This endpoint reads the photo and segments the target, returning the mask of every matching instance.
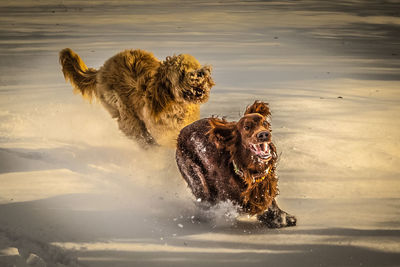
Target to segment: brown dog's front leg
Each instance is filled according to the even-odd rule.
[[[297,221],[296,217],[287,213],[279,208],[275,200],[274,200],[272,204],[268,209],[267,211],[262,214],[257,216],[257,219],[268,227],[271,228],[279,228],[291,226],[295,226]]]
[[[199,160],[195,160],[191,150],[187,150],[181,147],[176,150],[176,157],[177,165],[183,177],[186,181],[193,194],[196,198],[198,202],[210,202],[211,198],[210,191],[206,180],[204,174],[204,169],[201,164]]]

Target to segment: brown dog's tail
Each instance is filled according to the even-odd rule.
[[[65,79],[70,81],[74,88],[74,92],[78,92],[82,94],[83,97],[91,99],[95,93],[96,83],[96,78],[97,70],[92,68],[88,68],[79,56],[69,48],[65,48],[59,52],[59,59]]]

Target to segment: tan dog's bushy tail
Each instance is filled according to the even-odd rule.
[[[96,78],[97,70],[92,68],[88,68],[79,56],[69,48],[65,48],[59,52],[59,59],[65,79],[70,81],[74,88],[74,92],[78,92],[82,94],[82,96],[86,98],[91,99],[95,93],[96,83]]]

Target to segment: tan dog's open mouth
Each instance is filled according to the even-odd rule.
[[[190,101],[195,103],[199,103],[203,102],[207,100],[209,96],[210,87],[206,86],[202,87],[191,87],[190,90],[185,91],[184,94],[184,98]]]
[[[192,100],[190,101],[198,102],[202,102],[207,100],[209,96],[209,94],[211,87],[215,84],[211,77],[210,68],[211,67],[205,67],[197,71],[191,72],[190,77],[189,84],[191,89],[185,92],[186,96],[186,98]]]
[[[208,89],[206,86],[206,88],[196,87],[194,89],[193,87],[194,96],[197,98],[202,98]]]
[[[265,161],[268,161],[272,158],[272,154],[271,149],[268,143],[269,142],[262,142],[260,143],[254,144],[250,144],[250,148],[253,153],[261,159]]]

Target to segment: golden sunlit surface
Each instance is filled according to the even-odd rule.
[[[400,46],[400,1],[64,1],[0,1],[0,266],[219,266],[226,264],[233,266],[396,266],[400,261]],[[298,218],[298,226],[284,229],[268,229],[259,225],[253,217],[239,216],[232,203],[223,203],[208,211],[199,209],[176,167],[174,150],[158,148],[143,151],[119,131],[116,124],[99,103],[83,101],[65,81],[58,62],[58,51],[68,46],[80,55],[88,67],[98,68],[111,56],[125,49],[138,48],[153,52],[160,61],[173,54],[191,54],[200,62],[212,65],[215,84],[207,103],[201,106],[201,117],[224,116],[229,120],[239,120],[246,106],[258,99],[269,103],[272,111],[273,139],[280,155],[278,169],[281,207]]]

